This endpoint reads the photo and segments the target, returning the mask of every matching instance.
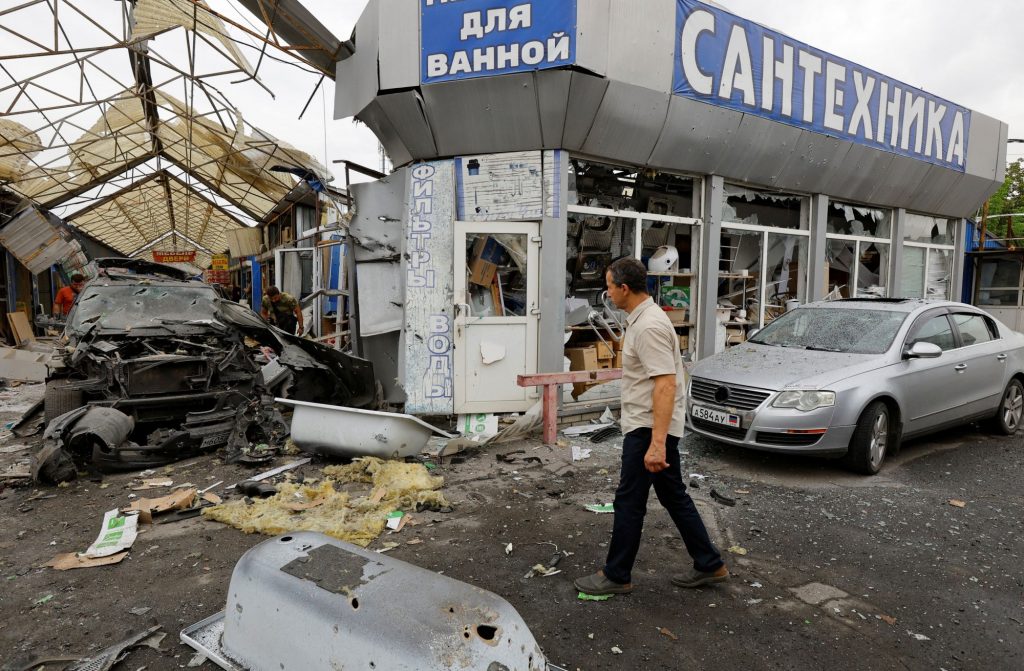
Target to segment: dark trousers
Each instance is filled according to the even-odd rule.
[[[275,320],[277,327],[286,332],[293,335],[296,333],[297,325],[297,320],[293,313],[283,315],[279,314],[275,316]]]
[[[692,559],[695,570],[707,572],[715,571],[725,563],[711,541],[705,526],[683,482],[678,447],[679,438],[669,435],[666,441],[666,451],[669,468],[657,473],[650,473],[644,466],[644,457],[650,443],[652,429],[640,428],[630,432],[624,437],[620,483],[615,495],[613,532],[604,573],[607,578],[618,583],[632,583],[631,572],[639,549],[649,493],[652,483],[660,502],[672,518]]]

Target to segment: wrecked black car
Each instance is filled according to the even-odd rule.
[[[353,407],[370,407],[378,396],[371,362],[292,335],[267,324],[249,308],[224,299],[210,286],[173,267],[131,259],[100,259],[98,276],[84,287],[68,319],[64,334],[66,344],[54,358],[44,400],[44,415],[52,443],[71,432],[77,436],[71,454],[62,455],[82,465],[90,463],[100,470],[128,470],[162,464],[204,451],[227,447],[229,459],[239,456],[247,445],[282,441],[288,430],[272,402],[275,396]],[[124,415],[131,426],[119,421],[113,438],[94,432],[83,433],[65,420],[68,412],[87,407],[108,408]],[[52,421],[64,417],[60,430],[50,431]],[[44,464],[38,465],[42,480],[49,480]],[[109,412],[99,426],[111,426]]]

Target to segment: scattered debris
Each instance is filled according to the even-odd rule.
[[[128,556],[128,551],[126,550],[121,552],[97,558],[88,558],[81,554],[77,553],[65,553],[59,554],[44,565],[62,571],[83,568],[88,568],[111,565],[119,563]]]
[[[137,607],[129,610],[130,613],[137,616],[142,616],[149,612],[153,608],[149,607]]]
[[[206,663],[207,657],[205,654],[196,652],[192,657],[187,664],[187,668],[195,668],[201,666]]]
[[[950,499],[948,502],[949,505],[960,508],[964,508],[967,505],[965,501],[957,499]]]
[[[173,480],[169,478],[148,478],[143,480],[140,486],[132,487],[132,491],[143,491],[155,488],[169,487],[173,485]]]
[[[610,649],[612,653],[617,655],[619,654],[623,654],[623,651],[618,646],[614,646]]]
[[[674,641],[678,641],[678,636],[666,628],[662,627],[659,629],[659,633],[669,638]]]
[[[506,556],[512,555],[511,554],[513,550],[513,545],[512,543],[508,543],[505,547],[504,551],[505,551]]]
[[[573,444],[572,448],[572,462],[581,461],[590,457],[592,452],[592,448],[582,448]]]
[[[751,491],[744,489],[736,489],[735,488],[734,493],[740,495],[749,495]]]
[[[738,545],[734,545],[728,548],[728,552],[738,555],[743,556],[747,555],[748,551],[744,548]]]
[[[931,640],[927,635],[912,632],[909,630],[907,630],[907,634],[914,638],[915,640],[920,641],[929,641]]]
[[[897,618],[887,615],[882,614],[877,616],[878,618],[890,625],[895,625]]]
[[[562,429],[562,433],[567,436],[574,436],[589,435],[614,426],[614,423],[595,423],[589,424],[569,427]]]
[[[204,517],[231,525],[247,533],[279,534],[294,531],[316,531],[366,547],[386,529],[388,513],[404,510],[450,510],[450,505],[440,490],[444,482],[444,477],[432,476],[422,464],[382,460],[366,456],[343,466],[329,466],[322,471],[326,479],[313,483],[283,483],[277,486],[277,492],[267,498],[255,500],[234,500],[203,509]],[[339,488],[346,483],[364,483],[371,486],[365,496],[354,497]]]
[[[591,435],[590,440],[591,443],[600,443],[610,438],[621,435],[621,430],[616,424],[602,429]]]
[[[585,601],[606,601],[610,599],[614,596],[613,594],[599,595],[593,595],[587,594],[583,592],[578,592],[578,599]]]
[[[404,512],[400,510],[396,510],[387,514],[386,519],[386,527],[391,530],[396,531],[400,531],[404,526],[406,521],[406,517]]]
[[[101,530],[96,540],[85,552],[84,556],[90,559],[94,559],[116,554],[129,549],[137,538],[137,526],[139,519],[139,515],[120,515],[120,511],[116,508],[105,513]]]
[[[45,604],[53,600],[54,596],[53,594],[48,594],[35,600],[33,603],[34,606],[37,606]]]
[[[610,513],[614,513],[614,508],[613,503],[608,503],[604,504],[589,504],[584,506],[586,510],[594,513],[603,514]]]
[[[730,507],[735,506],[736,502],[735,499],[728,497],[718,493],[715,489],[712,489],[710,493],[710,497],[721,504]]]
[[[68,668],[68,671],[108,671],[124,658],[129,650],[141,646],[154,647],[159,650],[159,644],[165,635],[159,635],[159,640],[157,632],[162,626],[156,625],[139,634],[133,635],[103,650],[91,658],[79,662]]]
[[[311,457],[306,457],[255,475],[246,480],[252,482],[257,482],[294,469],[311,462]],[[238,483],[226,487],[227,491],[234,489]]]
[[[552,566],[553,567],[546,567],[541,564],[535,564],[524,577],[528,579],[538,575],[545,577],[553,576],[562,572]]]
[[[162,497],[152,499],[142,498],[134,500],[124,511],[126,512],[135,511],[139,512],[139,520],[144,524],[152,524],[154,516],[173,511],[190,509],[196,500],[197,490],[190,488],[177,491]]]

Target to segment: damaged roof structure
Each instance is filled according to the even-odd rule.
[[[273,167],[300,168],[325,176],[326,169],[306,153],[245,122],[242,112],[223,93],[224,83],[254,82],[264,88],[257,73],[269,46],[285,52],[291,49],[274,36],[262,35],[215,11],[201,0],[128,0],[96,6],[79,0],[30,1],[0,12],[5,39],[0,55],[0,187],[23,199],[22,207],[33,202],[62,216],[67,222],[127,256],[138,256],[158,244],[181,251],[196,251],[197,266],[206,267],[212,254],[226,249],[226,231],[258,223],[295,185],[296,177]],[[260,47],[238,40],[229,33],[229,23],[235,35],[242,34]],[[242,3],[261,15],[258,3]],[[246,46],[254,59],[241,52]]]

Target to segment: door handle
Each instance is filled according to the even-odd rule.
[[[967,364],[962,363],[955,366],[954,365],[954,370],[961,372],[967,369]]]
[[[998,354],[996,357],[998,361],[1003,362],[1007,359],[1007,355],[1005,354]]]
[[[471,307],[469,303],[456,303],[455,307],[458,312],[464,310],[465,314],[467,318],[472,317],[472,311]]]

